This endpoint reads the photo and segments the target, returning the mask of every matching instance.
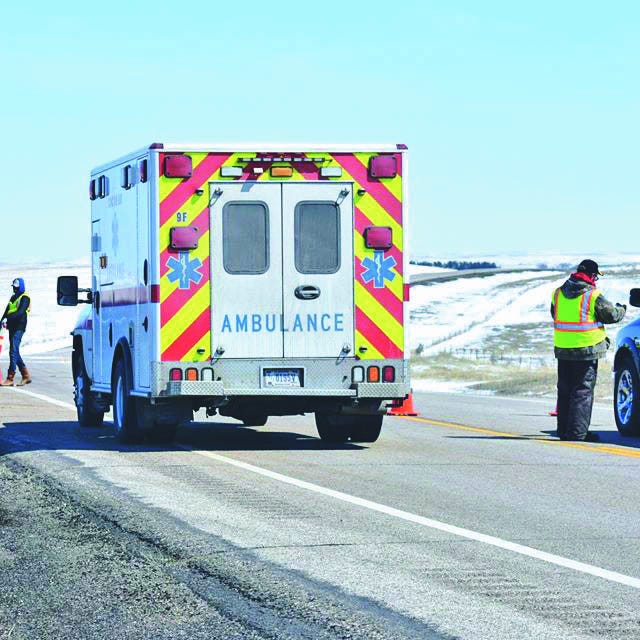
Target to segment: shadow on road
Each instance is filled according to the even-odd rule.
[[[351,443],[335,444],[323,442],[320,438],[293,432],[258,430],[231,423],[219,422],[193,423],[178,429],[176,444],[158,445],[147,439],[135,444],[123,444],[115,438],[111,424],[101,428],[80,428],[76,421],[7,422],[0,430],[0,455],[25,451],[90,450],[100,451],[141,452],[183,450],[185,446],[196,449],[212,451],[283,451],[360,450],[366,447]]]

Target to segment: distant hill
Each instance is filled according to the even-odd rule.
[[[422,266],[435,267],[452,270],[486,269],[491,269],[498,268],[498,266],[495,262],[481,261],[469,261],[451,260],[446,262],[440,261],[421,261],[411,260],[410,264]]]

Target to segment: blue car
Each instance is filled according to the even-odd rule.
[[[621,434],[626,436],[640,435],[640,317],[619,331],[616,343],[616,351],[614,363],[614,411],[617,428]],[[630,293],[630,306],[640,307],[640,289],[632,289]]]

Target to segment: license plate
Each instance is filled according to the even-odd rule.
[[[300,370],[292,369],[263,369],[263,387],[301,387],[301,377]]]

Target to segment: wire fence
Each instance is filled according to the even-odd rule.
[[[457,357],[470,360],[482,361],[492,364],[506,364],[523,368],[538,368],[546,366],[553,366],[555,362],[554,356],[534,355],[510,354],[488,351],[478,348],[467,348],[455,348],[443,349],[437,353],[440,354],[445,353]],[[416,355],[420,356],[426,347],[420,343],[416,350]]]

